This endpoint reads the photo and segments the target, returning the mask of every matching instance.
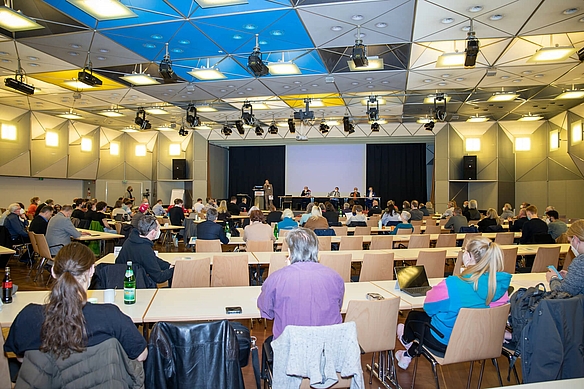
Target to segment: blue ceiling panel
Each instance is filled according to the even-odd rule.
[[[300,69],[303,74],[318,74],[327,73],[328,71],[317,50],[312,50],[305,55],[303,55],[293,61]]]
[[[292,6],[289,0],[248,0],[247,4],[205,8],[197,7],[192,14],[191,18],[202,18],[206,17],[229,14],[246,13],[278,9],[283,8],[291,8]],[[181,3],[181,0],[167,0],[171,3]]]
[[[190,23],[185,23],[174,35],[169,42],[170,55],[173,61],[177,59],[196,58],[211,56],[216,56],[224,53],[223,49],[205,35],[197,28]]]
[[[192,0],[164,0],[165,3],[179,12],[183,17],[188,18],[192,13],[198,6],[196,2]]]

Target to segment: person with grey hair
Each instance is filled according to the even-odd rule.
[[[73,209],[71,205],[64,205],[60,211],[55,216],[51,217],[47,225],[46,236],[47,242],[50,248],[51,255],[55,256],[62,247],[71,243],[71,237],[78,238],[83,235],[90,235],[90,233],[85,231],[81,232],[75,228],[71,220]]]
[[[134,264],[138,264],[143,267],[150,278],[156,283],[171,282],[174,271],[174,266],[156,256],[153,247],[154,242],[160,237],[160,226],[155,216],[149,215],[144,215],[138,221],[135,228],[131,231],[130,235],[123,244],[120,252],[115,261],[116,264],[126,264],[129,260]]]
[[[270,274],[262,286],[261,293],[256,302],[263,318],[273,319],[273,340],[279,336],[287,325],[308,326],[322,326],[342,323],[340,312],[343,301],[345,286],[342,278],[338,273],[318,262],[318,237],[310,230],[303,227],[289,231],[285,238],[288,245],[288,265]],[[266,341],[272,341],[269,337]]]
[[[478,210],[478,205],[477,201],[473,199],[469,201],[468,209],[467,212],[463,211],[463,216],[467,217],[467,221],[474,220],[481,220],[481,215],[479,211]]]
[[[396,235],[399,229],[410,229],[412,233],[414,229],[412,224],[409,221],[411,217],[410,213],[407,211],[401,211],[400,216],[401,222],[395,226],[395,227],[390,233],[390,235]]]
[[[278,229],[281,230],[290,230],[298,227],[298,223],[294,220],[294,214],[292,210],[288,208],[282,212],[282,219],[283,220],[278,223]]]
[[[207,209],[206,216],[206,220],[198,224],[197,229],[197,240],[220,240],[222,244],[227,244],[229,241],[221,225],[216,223],[218,212],[216,208],[211,207]]]

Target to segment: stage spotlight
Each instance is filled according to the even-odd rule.
[[[375,122],[371,124],[371,131],[375,132],[379,132],[380,125],[376,122]]]
[[[428,131],[433,131],[433,129],[435,125],[434,121],[430,120],[428,123],[424,124],[424,129]]]
[[[173,83],[177,81],[178,77],[172,68],[172,61],[171,61],[168,49],[168,43],[166,43],[166,53],[159,65],[159,72],[163,79],[165,83]]]
[[[264,132],[264,130],[259,126],[261,125],[257,125],[255,128],[255,134],[258,136],[262,136]]]
[[[268,128],[268,133],[274,135],[278,134],[278,128],[275,123],[274,120]]]
[[[232,134],[232,130],[229,126],[225,125],[224,125],[221,131],[224,136],[228,136]]]
[[[295,133],[296,131],[294,120],[295,119],[289,118],[288,121],[289,132],[291,133]]]
[[[200,125],[200,119],[197,115],[197,110],[195,106],[191,104],[189,104],[187,110],[186,117],[185,121],[192,127],[195,127]]]
[[[358,37],[355,41],[355,45],[353,46],[351,58],[356,68],[363,67],[367,67],[369,63],[366,54],[366,47],[361,39],[360,26],[358,28],[357,37]]]
[[[256,34],[256,43],[253,51],[248,58],[248,67],[256,77],[261,77],[269,74],[269,69],[262,59],[262,56],[259,45],[259,34]]]
[[[435,119],[438,121],[444,121],[447,115],[446,106],[446,99],[444,93],[436,93],[436,95],[434,98],[434,107]],[[438,106],[438,102],[442,102],[442,106]]]
[[[367,109],[366,113],[367,113],[369,120],[374,122],[378,120],[379,120],[379,101],[378,101],[376,96],[370,96],[368,100],[367,101]],[[374,107],[369,105],[373,104],[374,103],[377,105]]]
[[[135,124],[138,125],[141,130],[146,130],[151,129],[151,125],[149,121],[144,117],[146,117],[146,113],[144,109],[140,108],[137,112],[135,119]]]
[[[15,78],[7,78],[4,80],[5,86],[16,90],[25,94],[30,95],[34,94],[35,89],[33,85],[26,84],[23,80],[25,76],[17,74]]]
[[[476,35],[473,29],[473,22],[471,18],[470,25],[470,30],[467,34],[466,42],[465,59],[464,66],[472,68],[475,67],[476,62],[479,51],[479,41],[476,37]]]
[[[253,126],[255,122],[255,118],[253,114],[253,109],[252,104],[247,101],[243,104],[241,111],[241,118],[246,125]]]
[[[330,127],[329,127],[324,121],[320,123],[319,130],[322,134],[325,134],[329,132]]]
[[[343,125],[344,131],[348,133],[349,134],[351,134],[355,132],[354,127],[354,125],[352,124],[350,119],[349,116],[344,116],[343,119]]]
[[[241,120],[237,120],[235,123],[236,128],[238,132],[240,135],[244,135],[245,134],[245,130],[243,126],[243,122]]]
[[[187,136],[189,133],[189,131],[183,127],[185,126],[183,125],[182,124],[178,132],[178,134],[181,136]]]
[[[100,86],[103,84],[102,80],[101,80],[92,74],[92,70],[86,68],[84,69],[78,73],[78,81],[82,83],[92,87],[96,86]]]
[[[314,119],[314,111],[309,111],[311,99],[310,98],[306,98],[304,99],[305,107],[305,111],[299,110],[301,111],[295,112],[294,113],[294,119],[305,121],[311,120]]]

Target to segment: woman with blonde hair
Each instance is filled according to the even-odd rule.
[[[501,226],[501,220],[498,215],[496,210],[493,208],[489,208],[487,211],[486,217],[479,221],[477,224],[479,232],[492,232],[496,230],[497,226]]]
[[[217,209],[218,213],[217,220],[222,222],[226,222],[227,220],[231,218],[231,214],[228,212],[226,200],[222,200],[220,203],[219,207]]]
[[[566,234],[570,243],[570,248],[575,256],[568,268],[569,269],[563,269],[559,272],[562,277],[561,280],[554,271],[550,270],[546,273],[546,278],[550,285],[550,289],[566,292],[572,295],[584,294],[584,220],[581,219],[573,223],[568,230]]]
[[[314,206],[311,212],[311,216],[305,223],[304,227],[309,229],[313,231],[317,229],[328,229],[329,227],[328,222],[326,218],[322,216],[322,212],[319,206]]]
[[[410,311],[405,323],[398,325],[397,332],[398,338],[407,350],[397,351],[398,366],[406,370],[413,357],[419,354],[418,346],[413,341],[418,340],[417,336],[425,331],[426,323],[430,324],[444,336],[439,336],[434,330],[426,331],[423,343],[430,348],[439,352],[445,352],[458,314],[461,308],[487,308],[499,306],[507,303],[509,299],[507,291],[511,280],[511,275],[503,271],[503,257],[500,247],[489,239],[481,237],[477,237],[468,242],[464,249],[463,260],[465,269],[459,276],[450,276],[427,292],[424,304],[424,311]]]

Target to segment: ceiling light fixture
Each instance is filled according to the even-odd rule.
[[[262,56],[261,51],[259,45],[259,34],[255,34],[256,40],[255,46],[252,52],[248,58],[248,67],[252,72],[255,77],[260,77],[265,76],[269,74],[269,69],[262,60]]]
[[[373,123],[371,123],[371,131],[374,132],[379,132],[380,127],[379,123],[375,122]]]
[[[379,118],[379,104],[376,96],[370,96],[368,100],[366,113],[367,113],[369,121],[377,121]],[[370,105],[375,104],[375,107]]]
[[[431,119],[427,116],[426,117],[420,118],[417,119],[417,123],[422,124],[426,124],[431,122],[433,120]]]
[[[184,125],[181,125],[179,129],[178,134],[181,136],[187,136],[189,133],[190,132],[186,129],[185,129]]]
[[[360,67],[356,67],[353,61],[348,59],[347,63],[350,71],[361,71],[380,70],[384,69],[384,63],[382,58],[378,58],[377,56],[370,56],[372,57],[368,57],[368,65],[366,66]]]
[[[561,46],[557,45],[554,47],[543,47],[537,50],[527,61],[529,63],[554,62],[564,61],[577,51],[573,46]]]
[[[189,104],[186,111],[186,116],[185,120],[191,127],[196,127],[200,125],[201,123],[200,119],[197,115],[197,111],[196,107],[192,104]]]
[[[165,115],[170,113],[163,108],[159,107],[150,107],[144,109],[146,113],[153,115]]]
[[[258,136],[262,136],[264,132],[264,131],[259,124],[255,127],[255,134]]]
[[[268,133],[274,135],[278,134],[278,128],[274,120],[273,120],[269,127],[268,128]]]
[[[438,57],[438,59],[436,63],[436,67],[459,67],[465,65],[466,56],[464,52],[460,53],[461,52],[454,52],[450,53],[444,53]]]
[[[208,8],[226,6],[237,5],[248,4],[248,0],[197,0],[196,3],[202,8]]]
[[[501,102],[514,101],[518,96],[519,98],[519,94],[515,92],[506,92],[502,91],[500,92],[496,92],[491,96],[489,97],[488,101],[493,102]]]
[[[26,83],[25,73],[21,66],[20,58],[17,53],[18,67],[14,78],[5,78],[4,82],[5,86],[18,91],[25,94],[30,95],[34,94],[35,90],[34,86]]]
[[[386,104],[386,100],[384,98],[376,97],[377,104],[380,105],[384,105]],[[366,98],[361,100],[361,104],[364,106],[367,106],[369,103],[369,98]]]
[[[450,102],[451,98],[452,97],[448,95],[443,93],[437,93],[436,95],[432,94],[425,97],[423,103],[426,104],[434,104],[435,101],[437,97],[441,97],[440,98],[445,100],[447,103]]]
[[[573,89],[563,91],[560,95],[554,98],[556,99],[579,99],[584,97],[584,90],[574,89],[574,87],[571,88]]]
[[[130,74],[126,74],[119,78],[134,85],[142,86],[143,85],[155,85],[160,83],[148,74],[143,73],[141,68],[142,66],[140,63],[140,72],[134,72]]]
[[[532,115],[530,112],[528,115],[524,115],[519,119],[517,120],[522,121],[538,121],[543,119],[543,116],[539,115],[540,114]]]
[[[424,123],[424,129],[428,131],[433,131],[435,125],[434,121],[430,119],[425,125]]]
[[[447,100],[444,93],[436,93],[436,95],[434,99],[434,118],[438,121],[444,121],[447,115],[446,108],[447,110]],[[442,106],[438,106],[438,105],[441,101],[442,102]]]
[[[69,112],[57,115],[55,116],[71,120],[76,120],[84,118],[82,116],[75,113],[70,108]]]
[[[210,60],[211,59],[207,58],[207,67],[195,68],[187,73],[198,79],[203,81],[212,80],[223,79],[227,78],[219,69],[214,66],[210,66]]]
[[[314,118],[314,111],[309,111],[311,100],[310,98],[306,98],[304,99],[305,107],[305,111],[299,110],[301,111],[294,112],[294,119],[299,120],[306,121],[315,119]]]
[[[323,134],[325,134],[329,132],[330,127],[327,125],[325,120],[323,119],[320,124],[319,127],[319,131]]]
[[[68,0],[66,1],[75,6],[98,20],[111,20],[135,17],[139,16],[136,14],[118,0]]]
[[[97,113],[100,115],[108,117],[119,117],[126,116],[120,112],[116,109],[108,109],[110,110],[105,110]]]
[[[166,49],[165,54],[162,60],[159,65],[159,72],[163,79],[165,84],[168,83],[173,83],[177,81],[178,77],[172,68],[172,62],[169,54],[168,43],[165,44]]]
[[[198,107],[197,108],[198,112],[216,112],[217,110],[217,109],[209,105],[202,105]]]
[[[269,72],[272,75],[288,75],[301,74],[301,71],[295,63],[291,61],[285,61],[284,52],[282,52],[282,58],[277,62],[273,62],[268,64]]]
[[[476,115],[477,116],[470,117],[466,120],[467,122],[474,123],[479,123],[486,122],[490,119],[488,117]]]
[[[226,137],[231,135],[232,133],[232,128],[225,124],[222,129],[221,132]]]
[[[0,27],[11,32],[16,32],[40,29],[44,28],[44,27],[28,17],[17,11],[5,5],[0,7]]]

